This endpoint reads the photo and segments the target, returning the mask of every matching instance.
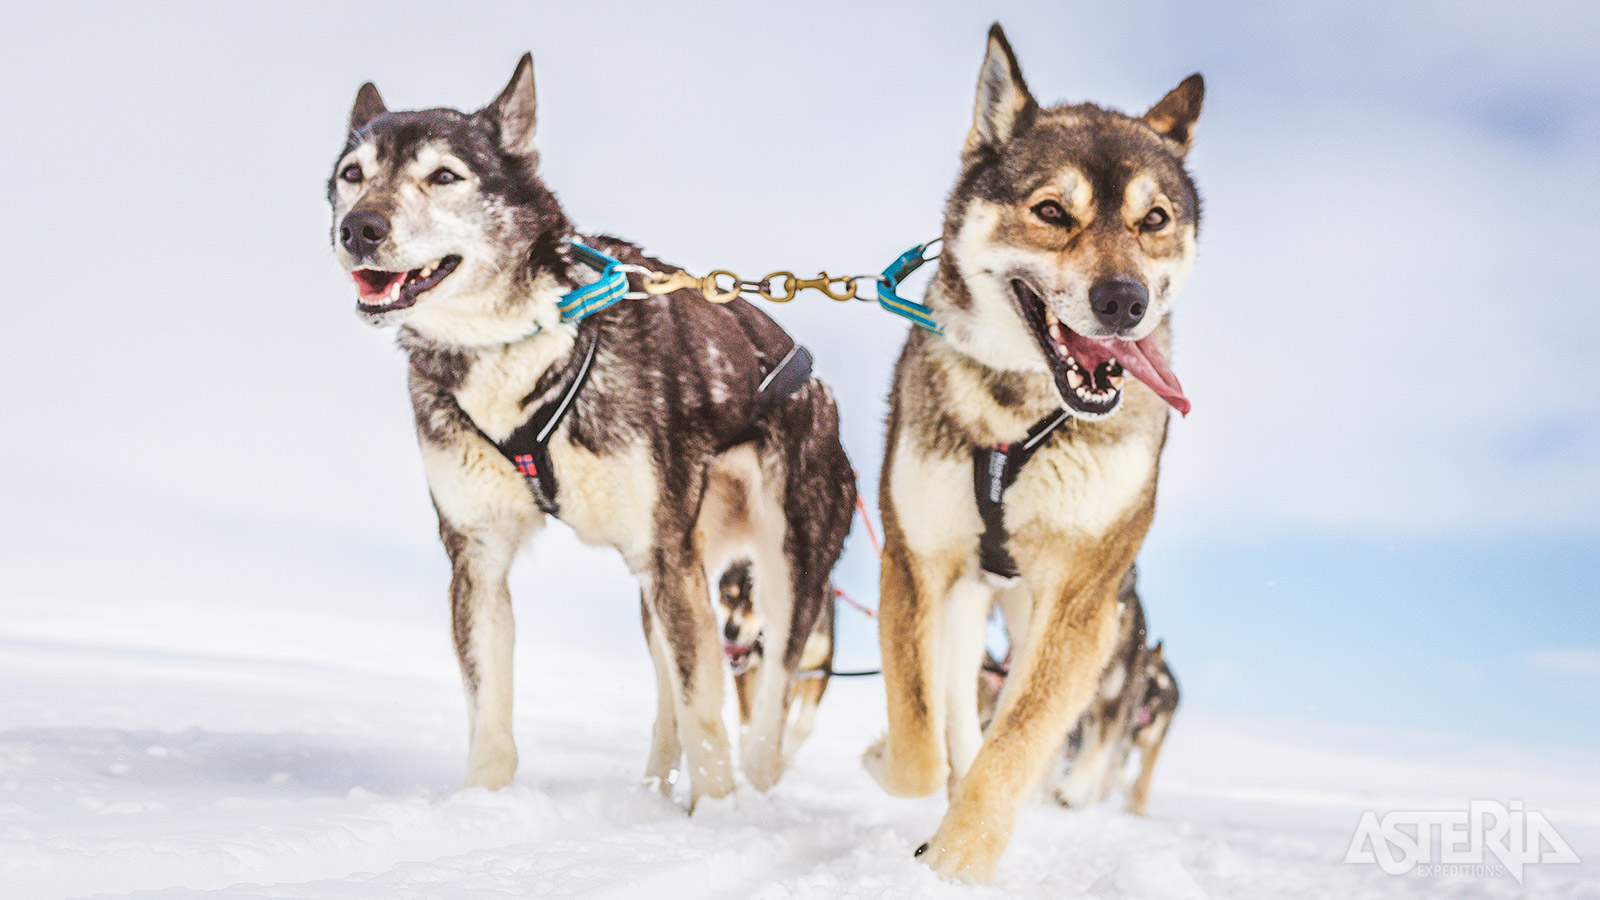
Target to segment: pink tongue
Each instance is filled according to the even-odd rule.
[[[1186,416],[1192,407],[1184,395],[1181,385],[1151,336],[1136,342],[1121,341],[1113,338],[1095,339],[1070,332],[1065,343],[1075,359],[1091,373],[1102,361],[1116,359],[1127,372],[1142,381],[1182,415]]]
[[[384,299],[396,281],[405,278],[406,272],[389,272],[367,269],[359,269],[351,273],[361,299],[369,303]]]

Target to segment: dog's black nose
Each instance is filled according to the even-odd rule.
[[[1096,316],[1105,327],[1114,333],[1136,326],[1143,318],[1148,308],[1148,293],[1145,287],[1138,282],[1127,278],[1111,278],[1100,281],[1091,287],[1089,294],[1090,304]]]
[[[728,642],[737,642],[740,636],[740,628],[738,623],[731,619],[726,622],[723,633],[725,638]]]
[[[355,210],[346,215],[339,228],[339,241],[354,258],[361,259],[371,255],[388,236],[390,232],[390,224],[384,216],[370,210]]]

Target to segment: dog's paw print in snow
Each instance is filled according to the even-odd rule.
[[[1165,849],[1131,854],[1123,858],[1113,870],[1094,884],[1090,893],[1101,900],[1209,900],[1209,896],[1190,875],[1174,850]]]

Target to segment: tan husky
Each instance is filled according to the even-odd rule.
[[[881,641],[888,706],[888,735],[865,755],[866,766],[890,794],[913,798],[949,788],[950,806],[936,832],[916,853],[941,875],[975,882],[991,879],[1019,810],[1092,695],[1118,637],[1118,584],[1133,562],[1153,516],[1158,467],[1170,406],[1186,413],[1189,404],[1168,365],[1168,313],[1193,264],[1200,200],[1183,164],[1204,94],[1200,76],[1189,77],[1140,118],[1085,103],[1042,108],[1030,94],[1001,28],[992,28],[959,178],[948,202],[939,269],[925,300],[941,332],[913,329],[896,368],[880,497],[886,541],[881,578]],[[992,727],[980,732],[973,681],[983,658],[983,618],[996,601],[1004,604],[1017,649]]]

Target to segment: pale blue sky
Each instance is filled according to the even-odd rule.
[[[812,4],[775,11],[737,3],[673,10],[661,4],[159,4],[15,9],[0,42],[8,181],[0,224],[10,319],[0,335],[0,371],[14,386],[1,455],[0,571],[14,574],[0,611],[41,608],[65,596],[102,596],[107,616],[196,576],[295,593],[295,571],[335,579],[355,607],[386,593],[398,614],[442,616],[444,584],[394,349],[352,316],[350,289],[328,254],[323,186],[356,85],[374,78],[393,107],[483,104],[501,87],[523,50],[535,53],[545,175],[581,227],[622,234],[691,269],[872,271],[940,227],[989,21],[1003,21],[1037,96],[1142,108],[1196,69],[1209,85],[1192,166],[1208,205],[1199,266],[1177,313],[1175,365],[1196,408],[1169,441],[1158,518],[1144,560],[1149,613],[1196,708],[1407,725],[1502,737],[1600,743],[1600,291],[1593,278],[1600,190],[1600,7],[1585,3],[1200,5],[1168,2],[1109,9],[1097,4]],[[816,351],[819,373],[840,388],[848,447],[870,493],[881,444],[882,394],[905,325],[872,310],[813,298],[771,311]],[[601,583],[579,628],[633,627],[636,606],[612,562],[542,553],[547,568],[517,570],[525,624],[565,588]],[[858,533],[839,578],[859,596],[875,594],[870,554]],[[871,632],[846,614],[844,650],[869,664]]]

